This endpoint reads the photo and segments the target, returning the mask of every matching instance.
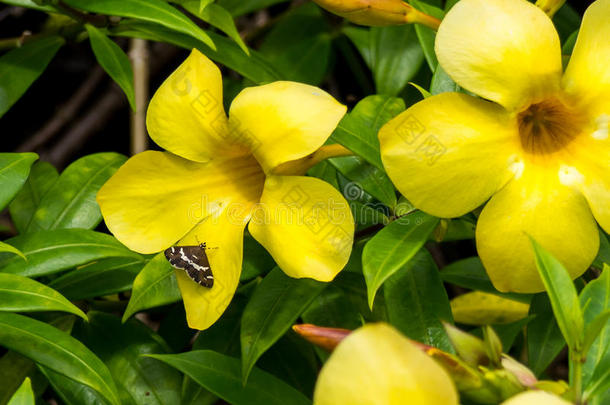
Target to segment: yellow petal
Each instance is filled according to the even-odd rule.
[[[610,40],[610,25],[608,21],[610,14],[610,0],[598,0],[589,6],[585,13],[575,46],[563,80],[564,87],[567,91],[576,95],[581,99],[592,99],[601,97],[607,100],[610,96]],[[610,114],[610,110],[605,113]]]
[[[379,132],[382,160],[387,173],[400,192],[418,208],[438,217],[457,217],[479,207],[513,175],[509,168],[519,149],[516,125],[505,110],[498,105],[458,93],[442,93],[419,102],[386,124]]]
[[[281,269],[288,275],[295,278],[309,277],[321,281],[331,281],[348,261],[351,251],[354,233],[354,220],[348,204],[340,193],[329,184],[316,178],[296,176],[269,176],[266,181],[260,204],[255,208],[249,226],[249,230],[253,237],[266,248]]]
[[[565,181],[565,173],[554,165],[545,167],[526,162],[522,176],[513,180],[502,190],[493,196],[480,215],[476,230],[477,248],[481,259],[493,284],[498,290],[531,293],[543,291],[544,287],[537,272],[533,252],[528,234],[554,255],[568,270],[572,278],[576,278],[586,270],[597,254],[599,243],[597,226],[585,199],[580,192],[561,183],[560,178]]]
[[[227,118],[224,111],[222,93],[222,79],[219,69],[204,55],[194,48],[189,57],[164,81],[150,101],[147,113],[147,129],[152,139],[160,146],[175,154],[193,161],[203,162],[220,155],[237,155],[246,153],[244,149],[231,143],[232,138],[227,126]]]
[[[281,81],[261,86],[246,88],[240,92],[231,105],[229,122],[231,129],[254,154],[263,168],[267,172],[282,163],[304,157],[312,153],[322,145],[329,137],[346,111],[346,107],[337,102],[331,95],[316,87],[294,82]]]
[[[383,324],[367,324],[349,335],[334,351],[322,369],[317,382],[314,395],[314,405],[458,405],[458,396],[452,381],[445,371],[434,361],[389,325]]]
[[[570,405],[571,403],[561,398],[546,392],[542,391],[528,391],[519,394],[501,403],[501,405]]]
[[[446,72],[461,86],[483,97],[497,102],[509,109],[516,109],[557,90],[559,86],[562,72],[560,42],[556,31],[550,19],[544,12],[525,0],[461,0],[447,14],[440,25],[436,38],[435,49],[440,63]]]
[[[212,161],[205,163],[193,162],[165,152],[147,151],[130,158],[109,180],[98,193],[97,200],[108,228],[121,242],[131,249],[143,253],[154,253],[169,247],[181,238],[203,219],[209,215],[217,213],[229,204],[236,209],[239,205],[258,201],[263,186],[264,174],[252,156]]]
[[[455,322],[471,325],[503,324],[513,322],[524,318],[528,315],[529,305],[524,303],[492,294],[479,291],[473,291],[459,296],[451,300],[451,308]]]
[[[182,295],[189,328],[203,330],[211,326],[223,313],[229,304],[236,290],[241,272],[243,253],[243,232],[248,217],[235,216],[230,208],[223,210],[221,215],[207,218],[180,241],[180,245],[195,245],[205,242],[208,248],[206,252],[214,279],[214,285],[210,288],[206,288],[192,281],[183,270],[176,270],[177,281]],[[249,204],[243,212],[248,212],[253,205]]]

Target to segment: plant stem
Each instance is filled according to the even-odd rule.
[[[147,41],[142,39],[134,38],[130,40],[130,48],[129,55],[132,63],[134,75],[134,86],[136,110],[131,113],[131,145],[130,147],[132,155],[139,153],[147,149],[148,143],[145,120],[145,116],[149,95],[149,85],[148,52]]]
[[[584,358],[580,350],[570,350],[570,384],[573,390],[574,394],[574,400],[575,404],[579,405],[583,404],[582,399],[583,390],[582,389],[582,369],[584,361]]]

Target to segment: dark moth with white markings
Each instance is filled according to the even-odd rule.
[[[214,284],[214,280],[210,265],[205,251],[206,247],[205,243],[195,246],[174,246],[165,250],[165,256],[171,265],[178,269],[185,270],[188,276],[195,282],[205,287],[211,288]]]

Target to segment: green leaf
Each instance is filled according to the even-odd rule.
[[[0,404],[6,405],[10,399],[26,377],[32,378],[37,372],[35,364],[29,359],[13,351],[9,351],[0,358],[0,381],[3,381],[0,385]]]
[[[120,376],[116,381],[122,404],[145,404],[150,405],[179,404],[182,379],[176,370],[166,365],[142,356],[146,354],[166,354],[170,350],[162,339],[148,328],[136,321],[132,321],[122,324],[120,319],[113,315],[97,312],[91,312],[89,324],[80,323],[75,326],[74,336],[88,346],[107,366],[113,376]]]
[[[108,295],[129,290],[131,289],[135,278],[147,262],[142,258],[122,257],[104,259],[91,263],[85,265],[52,280],[48,285],[58,291],[72,301]]]
[[[94,389],[104,396],[110,403],[120,405],[118,394],[110,373],[102,361],[81,343],[67,334],[45,323],[20,315],[9,313],[0,313],[0,345],[20,353],[39,364],[57,372]]]
[[[452,315],[448,297],[440,277],[438,269],[432,257],[426,249],[420,249],[415,256],[384,282],[383,292],[387,305],[389,322],[409,338],[438,348],[444,351],[453,352],[453,347],[441,321],[453,323]]]
[[[358,189],[362,189],[389,207],[393,207],[397,204],[396,193],[393,184],[387,175],[384,171],[366,162],[362,158],[355,156],[347,156],[338,158],[329,159],[328,162],[351,181],[343,188],[343,193],[348,200],[355,200],[358,193]],[[357,189],[349,189],[354,187]]]
[[[133,18],[154,23],[173,30],[190,36],[204,43],[212,49],[216,49],[213,41],[207,34],[185,15],[165,2],[158,0],[98,0],[94,1],[86,0],[65,0],[65,3],[73,7],[91,12],[117,16]]]
[[[252,297],[245,308],[242,318],[240,339],[242,352],[242,370],[243,382],[247,381],[249,373],[260,356],[288,330],[298,317],[324,288],[326,284],[310,279],[296,279],[289,277],[276,267],[263,280],[257,287]]]
[[[101,187],[116,171],[126,160],[125,156],[115,153],[97,153],[80,158],[71,164],[64,170],[55,183],[41,198],[40,203],[28,228],[27,232],[64,228],[81,228],[92,229],[100,223],[102,216],[98,205],[95,199],[97,193]]]
[[[590,348],[587,353],[586,360],[583,366],[583,383],[585,388],[594,381],[593,376],[598,378],[602,374],[604,370],[610,369],[610,322],[606,321],[602,322],[603,318],[599,318],[610,309],[610,267],[605,264],[604,269],[599,277],[587,284],[580,294],[579,300],[583,310],[583,314],[589,337],[585,332],[585,337],[592,339]],[[598,336],[593,336],[594,330],[590,329],[595,322],[598,322],[596,328],[600,328]]]
[[[319,85],[327,74],[331,55],[331,39],[330,26],[318,7],[313,3],[309,2],[292,10],[286,15],[282,17],[265,38],[259,50],[267,59],[286,79],[315,85]]]
[[[32,165],[39,156],[34,153],[0,153],[0,211],[4,209],[11,201],[23,186],[27,179]],[[2,99],[2,89],[0,84],[0,104]],[[2,67],[0,65],[0,83],[2,79],[1,72]],[[0,64],[2,59],[0,56]]]
[[[377,135],[380,128],[387,122],[405,109],[404,100],[394,97],[375,95],[365,98],[358,103],[351,112],[342,119],[333,133],[331,139],[344,146],[363,158],[373,165],[382,170],[384,170],[380,155],[379,141]]]
[[[546,293],[535,294],[532,300],[529,313],[535,317],[533,321],[528,324],[527,331],[528,365],[531,370],[538,376],[542,374],[565,346],[565,341],[555,319],[550,302]]]
[[[169,43],[189,50],[196,48],[213,60],[224,65],[256,83],[260,84],[277,80],[282,78],[273,66],[258,52],[250,50],[250,56],[246,55],[232,40],[212,32],[207,33],[218,45],[217,50],[213,50],[200,41],[188,36],[171,31],[154,24],[135,21],[127,21],[120,24],[121,31],[117,32],[117,35],[140,38]]]
[[[262,245],[257,242],[251,235],[247,234],[244,237],[244,243],[242,267],[242,271],[240,277],[240,281],[247,281],[255,278],[262,274],[266,273],[275,267],[275,262],[271,256]]]
[[[439,64],[433,74],[430,89],[430,93],[433,95],[439,94],[445,92],[456,92],[460,90],[460,87],[449,76]]]
[[[55,392],[62,400],[67,405],[80,405],[84,404],[91,405],[107,405],[108,403],[103,396],[90,387],[79,383],[63,375],[45,367],[39,365],[39,369],[51,386]]]
[[[562,264],[532,238],[530,237],[534,251],[538,270],[546,289],[559,327],[567,343],[571,350],[580,350],[582,346],[584,327],[584,320],[576,289],[567,271]]]
[[[426,60],[431,71],[435,72],[438,66],[438,62],[434,48],[436,33],[434,30],[426,26],[419,24],[414,24],[414,27]],[[410,0],[409,2],[418,10],[442,20],[444,15],[444,11],[437,7],[427,4],[419,0]]]
[[[600,335],[602,330],[609,324],[610,316],[610,309],[606,309],[605,311],[599,314],[588,323],[585,328],[584,334],[583,349],[583,353],[587,353],[594,342]]]
[[[420,211],[398,218],[379,232],[365,245],[362,256],[363,272],[367,286],[369,307],[372,308],[376,293],[380,286],[391,276],[411,260],[427,240],[438,224],[439,220]]]
[[[199,0],[189,0],[185,1],[175,1],[192,14],[209,24],[217,28],[226,34],[230,38],[247,54],[249,54],[249,49],[242,39],[236,27],[232,16],[227,10],[217,4],[212,3],[211,0],[207,0],[203,1]]]
[[[124,323],[134,314],[145,309],[164,305],[178,301],[181,297],[178,287],[173,267],[169,263],[162,252],[158,254],[145,266],[134,280],[132,294],[122,319]]]
[[[418,41],[413,25],[407,23],[406,25],[383,27],[373,27],[367,30],[348,26],[343,31],[354,44],[371,70],[376,85],[377,93],[393,96],[399,94],[418,71],[424,59],[424,55]]]
[[[24,185],[9,205],[9,211],[13,222],[19,233],[25,233],[30,224],[39,205],[42,197],[54,184],[59,177],[57,170],[50,163],[42,161],[38,161],[33,164],[28,178]]]
[[[91,47],[99,64],[120,87],[127,97],[132,110],[136,111],[133,71],[129,58],[117,44],[106,36],[102,31],[89,24],[84,24],[89,36]]]
[[[72,313],[86,320],[87,316],[78,308],[71,303],[59,293],[51,288],[29,278],[13,274],[0,273],[0,311],[7,312],[62,311]]]
[[[58,36],[51,36],[37,40],[31,41],[18,48],[11,50],[0,57],[0,117],[2,117],[10,108],[26,91],[30,86],[42,73],[53,58],[59,49],[65,42],[63,38]],[[0,198],[0,206],[3,207],[2,202]]]
[[[592,265],[593,266],[599,268],[600,270],[604,268],[604,263],[609,264],[610,266],[610,242],[608,241],[608,237],[605,232],[600,229],[599,231],[600,245],[598,254]]]
[[[113,237],[109,235],[83,229],[57,229],[20,235],[5,241],[23,252],[26,257],[27,261],[8,253],[0,253],[0,268],[2,272],[32,277],[51,274],[65,270],[96,260],[109,257],[123,257],[142,258],[139,254],[129,250]]]
[[[242,386],[240,360],[211,351],[193,351],[185,353],[170,355],[148,355],[174,367],[186,374],[202,386],[224,400],[234,405],[310,405],[311,401],[298,391],[281,380],[257,368],[253,368],[247,384]]]
[[[40,5],[36,2],[32,0],[1,0],[0,3],[3,3],[19,7],[23,7],[37,10],[47,12],[57,12],[57,10],[50,6],[46,6]]]
[[[23,253],[14,247],[10,245],[3,242],[0,242],[0,252],[8,252],[19,256],[25,260],[27,261],[27,259]]]
[[[35,399],[34,394],[32,389],[31,380],[26,377],[23,383],[15,393],[8,403],[8,405],[35,405]]]

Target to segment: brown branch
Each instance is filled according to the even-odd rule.
[[[40,129],[36,133],[17,148],[16,152],[35,151],[50,141],[64,128],[66,124],[72,121],[82,106],[89,98],[105,76],[103,69],[97,65],[91,73],[68,101],[59,108],[56,114]]]

